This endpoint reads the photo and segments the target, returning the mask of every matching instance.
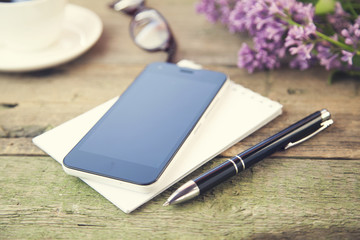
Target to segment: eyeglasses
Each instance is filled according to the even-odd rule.
[[[177,45],[169,25],[163,16],[156,10],[145,6],[145,0],[118,0],[113,3],[109,6],[116,11],[124,13],[132,17],[130,25],[130,34],[132,38],[136,45],[145,50],[150,52],[163,51],[167,52],[168,55],[167,62],[173,62],[176,51]]]

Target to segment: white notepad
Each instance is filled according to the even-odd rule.
[[[231,82],[227,91],[207,117],[198,131],[190,145],[180,151],[180,156],[177,155],[177,160],[170,163],[160,178],[153,186],[151,191],[146,193],[133,191],[99,183],[86,179],[81,179],[123,211],[129,213],[153,198],[184,177],[205,163],[281,114],[282,105],[251,91],[237,84]],[[117,97],[53,129],[38,136],[33,139],[33,143],[60,163],[67,154],[115,102]]]

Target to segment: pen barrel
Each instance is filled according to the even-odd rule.
[[[228,160],[207,172],[194,179],[194,181],[199,188],[200,189],[200,193],[202,193],[210,189],[231,177],[237,174],[237,170],[234,165],[234,163]]]
[[[250,167],[256,163],[260,161],[266,157],[278,151],[283,150],[286,145],[290,142],[294,142],[299,140],[312,133],[319,129],[323,120],[321,116],[321,111],[314,113],[285,129],[245,151],[237,155],[242,158],[245,164],[246,168]]]

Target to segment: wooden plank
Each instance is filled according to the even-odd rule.
[[[0,138],[0,155],[5,156],[9,156],[11,155],[16,156],[25,155],[29,156],[34,155],[40,156],[41,155],[45,156],[46,154],[32,143],[31,138]]]
[[[179,58],[193,59],[207,68],[227,73],[235,81],[284,105],[283,115],[221,155],[231,156],[270,136],[297,120],[318,109],[327,108],[332,112],[335,123],[330,129],[298,147],[276,154],[191,202],[179,206],[161,207],[164,201],[180,184],[225,160],[217,158],[130,215],[126,215],[81,181],[64,173],[61,166],[32,144],[31,138],[68,120],[122,93],[146,64],[166,59],[165,53],[148,53],[137,48],[130,38],[128,32],[129,17],[108,9],[103,1],[70,0],[70,2],[91,9],[100,16],[104,24],[104,32],[99,41],[89,52],[71,62],[52,69],[31,73],[18,74],[0,73],[0,185],[0,239],[52,239],[56,238],[131,239],[284,239],[360,239],[359,201],[360,197],[359,175],[360,157],[360,102],[359,95],[360,83],[357,79],[342,78],[331,85],[327,84],[328,73],[323,68],[315,68],[305,71],[290,70],[285,68],[273,71],[250,74],[236,67],[237,51],[242,43],[250,40],[243,36],[230,34],[223,26],[210,24],[203,16],[197,15],[194,9],[195,0],[149,0],[146,4],[157,9],[168,19],[179,45]]]
[[[280,71],[273,71],[269,73],[265,80],[259,81],[256,77],[252,79],[252,75],[238,71],[231,77],[243,85],[283,104],[284,108],[284,114],[274,121],[277,123],[271,123],[265,131],[260,130],[254,134],[254,138],[246,139],[250,142],[244,146],[238,145],[225,155],[232,155],[246,148],[286,127],[290,124],[319,109],[326,108],[332,113],[335,122],[333,126],[321,134],[286,153],[278,154],[278,156],[307,156],[319,158],[358,158],[360,146],[359,138],[360,120],[359,116],[360,110],[360,97],[359,92],[360,82],[355,79],[342,78],[330,85],[326,81],[327,73],[318,68],[314,68],[304,72],[284,69]],[[255,85],[266,85],[262,88]],[[256,72],[255,76],[261,74]]]
[[[195,6],[196,0],[174,0],[170,1],[164,0],[154,0],[146,3],[149,7],[153,7],[162,13],[169,23],[172,30],[178,43],[178,59],[184,58],[194,60],[206,64],[217,64],[236,65],[237,52],[243,42],[239,40],[239,35],[231,34],[225,27],[209,23],[204,16],[196,13]],[[95,48],[85,57],[88,59],[81,59],[73,62],[80,65],[82,61],[93,62],[105,62],[108,64],[124,65],[139,64],[139,63],[146,64],[155,61],[164,61],[167,55],[163,53],[149,53],[140,49],[134,44],[129,35],[129,29],[130,17],[107,8],[105,3],[101,1],[95,1],[71,0],[70,2],[80,5],[93,10],[101,17],[104,25],[104,33],[98,44],[99,48]]]
[[[179,206],[162,207],[161,205],[173,190],[185,181],[177,184],[130,215],[126,215],[78,179],[67,175],[62,171],[61,166],[49,157],[0,157],[0,182],[2,187],[0,191],[0,239],[20,239],[25,238],[38,239],[67,238],[136,239],[142,238],[169,239],[217,239],[221,238],[252,239],[298,238],[327,239],[356,239],[360,237],[360,186],[360,159],[344,162],[335,160],[325,160],[278,158],[269,158],[191,202]],[[219,163],[224,159],[218,159],[195,172],[194,176]]]
[[[241,143],[224,153],[224,156],[231,156],[266,138],[316,110],[327,108],[332,112],[335,123],[331,128],[310,141],[306,142],[301,146],[297,147],[286,153],[280,153],[279,156],[291,156],[321,158],[338,158],[345,159],[360,158],[360,120],[358,116],[360,112],[360,101],[359,90],[360,82],[355,79],[346,79],[335,82],[330,86],[326,81],[326,73],[318,69],[313,69],[305,72],[289,70],[257,73],[252,75],[236,68],[216,66],[207,66],[207,68],[228,73],[233,80],[252,90],[279,102],[284,105],[284,112],[282,116]],[[3,92],[0,96],[0,103],[6,106],[13,106],[0,108],[0,137],[25,137],[29,131],[18,131],[22,129],[49,129],[62,123],[122,93],[141,70],[143,66],[117,66],[97,64],[90,64],[82,67],[67,70],[61,68],[42,73],[22,74],[0,74],[0,88]],[[22,147],[23,141],[11,141],[7,143],[2,140],[9,151],[4,151],[5,147],[0,148],[0,154],[6,155],[19,151],[26,153]],[[29,146],[30,153],[37,152]],[[28,139],[27,143],[32,144]]]

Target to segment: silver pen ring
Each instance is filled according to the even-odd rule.
[[[245,169],[245,164],[243,160],[240,156],[236,155],[237,158],[241,161],[243,168],[244,171]]]
[[[236,172],[237,175],[238,173],[238,168],[236,164],[232,159],[228,159],[228,161],[229,161],[234,165]]]

